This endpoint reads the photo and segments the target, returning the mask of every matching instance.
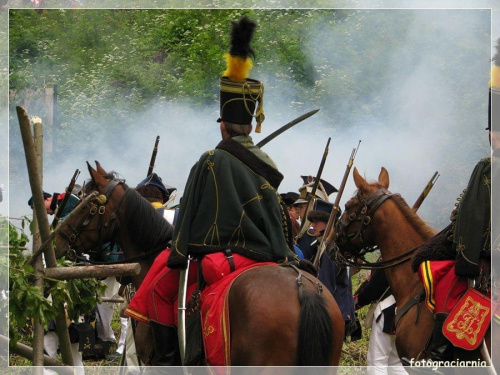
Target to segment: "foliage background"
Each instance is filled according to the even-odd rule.
[[[420,213],[436,227],[445,227],[454,202],[477,160],[488,154],[487,135],[481,131],[488,118],[486,96],[490,61],[490,10],[423,10],[289,9],[241,10],[143,9],[139,10],[21,9],[9,12],[9,80],[11,92],[11,123],[15,124],[13,106],[25,103],[29,113],[44,116],[46,109],[26,97],[26,91],[58,85],[57,117],[54,126],[45,128],[45,137],[49,143],[44,163],[48,176],[44,188],[60,191],[66,186],[75,168],[85,169],[84,160],[99,160],[105,167],[119,171],[134,185],[142,180],[155,136],[160,133],[162,139],[156,170],[168,184],[178,187],[180,197],[189,169],[203,149],[215,147],[219,136],[213,121],[218,118],[218,78],[225,67],[222,56],[228,47],[230,21],[246,13],[259,24],[254,43],[257,56],[251,76],[263,80],[266,90],[264,135],[312,108],[321,108],[320,113],[266,146],[285,176],[283,190],[296,190],[300,185],[300,174],[315,174],[327,136],[333,137],[331,156],[325,168],[324,178],[338,185],[351,148],[362,138],[363,142],[356,165],[374,179],[383,164],[391,174],[394,189],[410,200],[415,199],[436,169],[443,175]],[[18,126],[13,125],[10,129],[10,162],[11,190],[17,191],[12,212],[28,214],[24,201],[30,195],[25,185],[26,176]]]

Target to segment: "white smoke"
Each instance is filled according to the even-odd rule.
[[[351,103],[328,103],[328,96],[343,87],[324,86],[324,95],[315,102],[297,103],[293,82],[285,82],[279,87],[266,86],[265,103],[266,116],[262,135],[252,135],[256,142],[292,119],[314,108],[321,108],[319,113],[283,134],[263,148],[275,160],[284,176],[280,191],[297,191],[302,183],[301,174],[315,175],[328,137],[332,137],[328,159],[322,177],[337,187],[342,179],[351,150],[362,140],[354,166],[369,179],[376,179],[382,166],[387,168],[391,177],[391,191],[400,192],[411,205],[435,171],[442,174],[420,211],[421,215],[433,225],[444,226],[455,199],[463,188],[476,162],[488,153],[487,135],[481,131],[486,120],[486,105],[472,117],[478,121],[470,125],[465,134],[453,131],[459,115],[458,109],[468,97],[462,92],[457,92],[434,62],[443,60],[444,55],[452,65],[457,46],[482,44],[489,48],[489,41],[481,40],[489,29],[489,13],[485,10],[452,10],[357,10],[351,19],[361,20],[356,35],[346,35],[343,28],[324,20],[315,30],[307,30],[308,39],[303,45],[317,70],[347,72],[348,84],[353,83],[363,90],[364,75],[370,73],[372,61],[341,62],[343,50],[349,48],[368,49],[380,42],[383,35],[391,35],[391,24],[382,22],[400,17],[401,12],[411,12],[412,22],[406,35],[392,36],[407,39],[399,40],[400,50],[382,57],[389,78],[394,71],[394,78],[376,101],[359,103],[370,108],[369,113],[377,113],[384,116],[361,119],[345,111]],[[83,171],[77,183],[89,177],[85,162],[98,160],[105,169],[120,172],[132,187],[145,178],[156,136],[161,138],[154,171],[160,175],[165,183],[178,188],[178,199],[182,194],[190,168],[204,151],[215,147],[220,140],[217,102],[207,108],[195,107],[188,103],[158,100],[141,113],[127,113],[133,120],[134,126],[125,126],[119,134],[106,131],[107,125],[100,119],[71,119],[71,126],[80,129],[72,151],[63,160],[47,161],[51,168],[44,171],[44,190],[48,192],[62,192],[77,168]],[[454,80],[479,82],[478,86],[470,89],[472,98],[486,98],[489,49],[482,56],[466,56],[472,66],[463,77],[453,77]],[[26,171],[18,171],[10,184],[10,217],[16,217],[31,213],[27,201],[31,195]],[[459,150],[460,160],[455,160],[463,137],[478,137],[477,148]],[[254,75],[265,83],[273,80],[264,67],[257,64]],[[341,202],[346,201],[355,190],[350,176]],[[19,137],[11,140],[11,149],[22,147]],[[102,124],[99,128],[86,126],[90,123]],[[400,66],[413,62],[411,70]],[[330,117],[332,110],[335,115],[334,122]],[[320,48],[326,41],[329,48]],[[483,57],[484,64],[476,63]]]

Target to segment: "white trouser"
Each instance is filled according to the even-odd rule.
[[[118,353],[121,355],[123,351],[125,345],[127,332],[128,324],[128,318],[126,318],[120,317],[120,321],[121,327],[120,332],[120,336],[118,344],[116,351]]]
[[[48,355],[52,358],[57,359],[57,350],[59,346],[59,340],[56,332],[51,331],[44,334],[44,348]],[[82,358],[82,353],[78,351],[79,343],[72,343],[71,347],[75,369],[75,375],[84,375],[83,363]]]
[[[126,331],[125,340],[126,353],[124,366],[127,366],[127,375],[131,375],[140,374],[141,370],[137,355],[135,344],[131,318],[128,318],[128,327]]]
[[[106,341],[115,341],[116,338],[112,329],[111,324],[113,316],[115,304],[108,302],[104,302],[97,305],[96,322],[96,327],[98,336],[101,340]],[[104,282],[107,286],[107,287],[102,297],[110,297],[114,296],[117,292],[119,287],[119,283],[117,282],[115,277],[109,277],[104,280]]]
[[[372,326],[368,351],[367,356],[367,371],[368,375],[384,375],[388,374],[401,375],[407,375],[407,373],[402,365],[398,355],[395,343],[395,335],[391,335],[383,332],[384,318],[382,310],[388,304],[390,307],[390,301],[383,300],[376,309]]]

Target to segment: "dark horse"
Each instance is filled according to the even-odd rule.
[[[303,297],[299,303],[296,271],[290,267],[256,267],[244,273],[234,281],[229,293],[230,337],[230,364],[234,366],[294,366],[298,365],[321,366],[338,365],[344,336],[344,320],[333,297],[323,285],[323,292],[318,293],[319,280],[308,274],[302,280]],[[139,259],[142,255],[155,253],[166,247],[172,236],[172,227],[156,212],[154,208],[133,189],[128,188],[122,181],[109,178],[103,168],[96,161],[97,171],[88,165],[92,180],[92,185],[101,195],[79,214],[66,220],[56,240],[57,252],[59,258],[71,248],[79,253],[95,248],[102,242],[116,241],[122,249],[126,259]],[[139,261],[143,267],[140,275],[134,278],[134,284],[139,285],[153,261],[153,256]],[[136,335],[136,348],[149,344]],[[142,358],[146,364],[148,358]]]
[[[396,345],[400,358],[420,358],[433,326],[433,314],[421,301],[423,286],[417,273],[412,272],[410,260],[415,249],[435,235],[437,231],[426,224],[404,200],[399,194],[393,194],[388,191],[389,183],[389,175],[386,169],[382,167],[378,181],[367,182],[354,167],[353,175],[355,184],[358,190],[346,204],[344,212],[339,221],[337,228],[337,244],[341,253],[346,258],[363,256],[366,252],[373,251],[375,244],[380,250],[386,275],[397,304],[398,313],[396,331]],[[478,351],[466,353],[456,350],[456,358],[473,360],[478,358]]]

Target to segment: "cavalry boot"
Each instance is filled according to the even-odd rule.
[[[164,325],[158,322],[150,321],[150,325],[153,337],[153,344],[154,350],[153,357],[151,360],[151,365],[156,366],[180,366],[181,364],[177,332],[176,327]]]
[[[429,358],[434,361],[448,361],[453,360],[454,351],[454,347],[452,343],[445,337],[442,331],[443,325],[448,315],[444,313],[438,313],[433,317],[435,318],[434,323],[429,350]]]
[[[445,361],[449,361],[453,360],[454,352],[454,345],[443,335],[442,330],[443,326],[448,314],[444,313],[437,313],[434,317],[434,324],[430,339],[424,350],[426,354],[427,358],[416,361],[411,360],[405,357],[401,358],[401,361],[404,366],[410,366],[413,373],[420,374],[443,374],[433,366],[443,365]]]

